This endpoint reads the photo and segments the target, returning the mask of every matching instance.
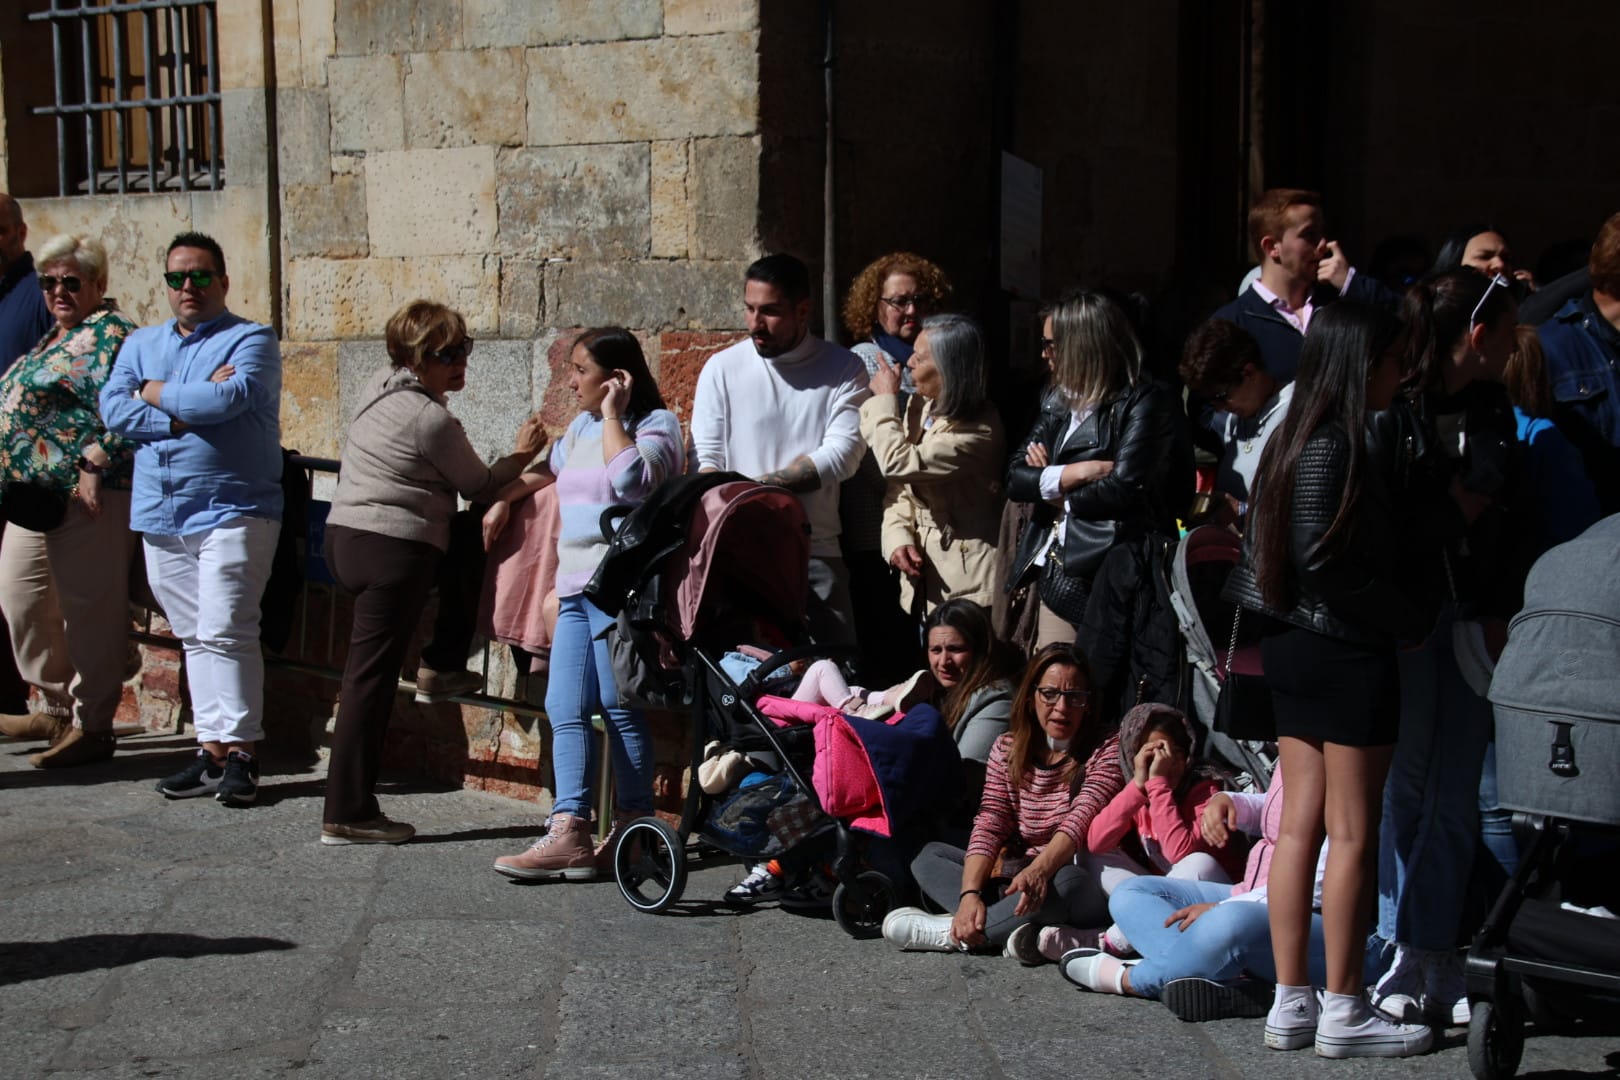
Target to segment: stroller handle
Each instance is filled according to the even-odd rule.
[[[824,658],[838,660],[852,659],[858,655],[858,650],[852,645],[821,645],[809,643],[780,651],[749,673],[742,688],[749,696],[774,673],[800,660]]]

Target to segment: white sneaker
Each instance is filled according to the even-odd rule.
[[[1374,986],[1371,998],[1372,1007],[1393,1022],[1400,1024],[1411,1024],[1421,1020],[1423,1013],[1422,1003],[1427,980],[1424,951],[1398,944],[1393,964]]]
[[[892,911],[883,919],[882,934],[885,939],[905,951],[930,951],[949,952],[958,951],[962,948],[951,935],[952,915],[933,915],[918,907],[903,907]]]
[[[1264,1035],[1265,1045],[1272,1049],[1284,1051],[1298,1050],[1312,1045],[1316,1037],[1319,1018],[1319,1003],[1315,991],[1309,987],[1287,987],[1279,985],[1276,989],[1272,1006],[1267,1014]]]
[[[1467,996],[1462,955],[1453,949],[1428,953],[1425,957],[1425,982],[1423,996],[1423,1016],[1428,1023],[1439,1028],[1468,1026],[1471,1020],[1471,1008]]]
[[[1336,1059],[1355,1057],[1405,1057],[1423,1053],[1431,1047],[1433,1035],[1429,1027],[1419,1024],[1394,1023],[1371,1008],[1363,996],[1328,994],[1317,1027],[1314,1043],[1317,1056]]]

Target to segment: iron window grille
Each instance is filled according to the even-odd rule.
[[[55,103],[32,111],[55,119],[58,151],[58,186],[60,195],[207,190],[223,187],[220,92],[215,0],[50,0],[50,9],[28,14],[29,21],[50,22],[55,76]]]

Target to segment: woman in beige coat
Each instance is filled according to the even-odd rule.
[[[902,572],[902,606],[924,616],[945,601],[963,597],[989,608],[994,595],[997,533],[1002,503],[1001,468],[1006,446],[999,416],[987,399],[983,336],[974,321],[956,314],[927,317],[907,365],[917,392],[908,399],[900,393],[900,367],[879,358],[879,370],[871,379],[872,396],[861,408],[861,432],[888,484],[882,530],[882,549],[888,561]]]

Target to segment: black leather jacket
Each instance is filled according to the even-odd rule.
[[[1041,499],[1039,487],[1041,469],[1025,464],[1026,448],[1036,442],[1046,445],[1051,466],[1094,460],[1112,460],[1115,469],[1105,478],[1082,486],[1066,496],[1069,515],[1062,547],[1064,569],[1068,574],[1090,580],[1113,545],[1155,532],[1174,534],[1177,517],[1185,510],[1193,492],[1191,440],[1184,411],[1174,392],[1156,383],[1144,382],[1105,401],[1063,441],[1072,413],[1059,396],[1050,394],[1029,434],[1017,445],[1009,465],[1006,491],[1011,500],[1036,504],[1034,515],[1021,538],[1007,589],[1027,583],[1034,560],[1048,542],[1058,511]]]
[[[1243,560],[1231,573],[1223,595],[1244,607],[1327,636],[1363,645],[1385,648],[1398,640],[1420,640],[1426,635],[1430,621],[1425,613],[1395,581],[1396,562],[1407,554],[1405,538],[1397,529],[1386,481],[1373,456],[1366,457],[1360,494],[1347,532],[1329,553],[1318,550],[1338,510],[1348,473],[1349,444],[1343,431],[1326,426],[1311,436],[1300,455],[1295,474],[1290,528],[1288,585],[1293,604],[1286,611],[1272,606],[1262,597],[1253,569],[1253,551],[1246,540]]]

